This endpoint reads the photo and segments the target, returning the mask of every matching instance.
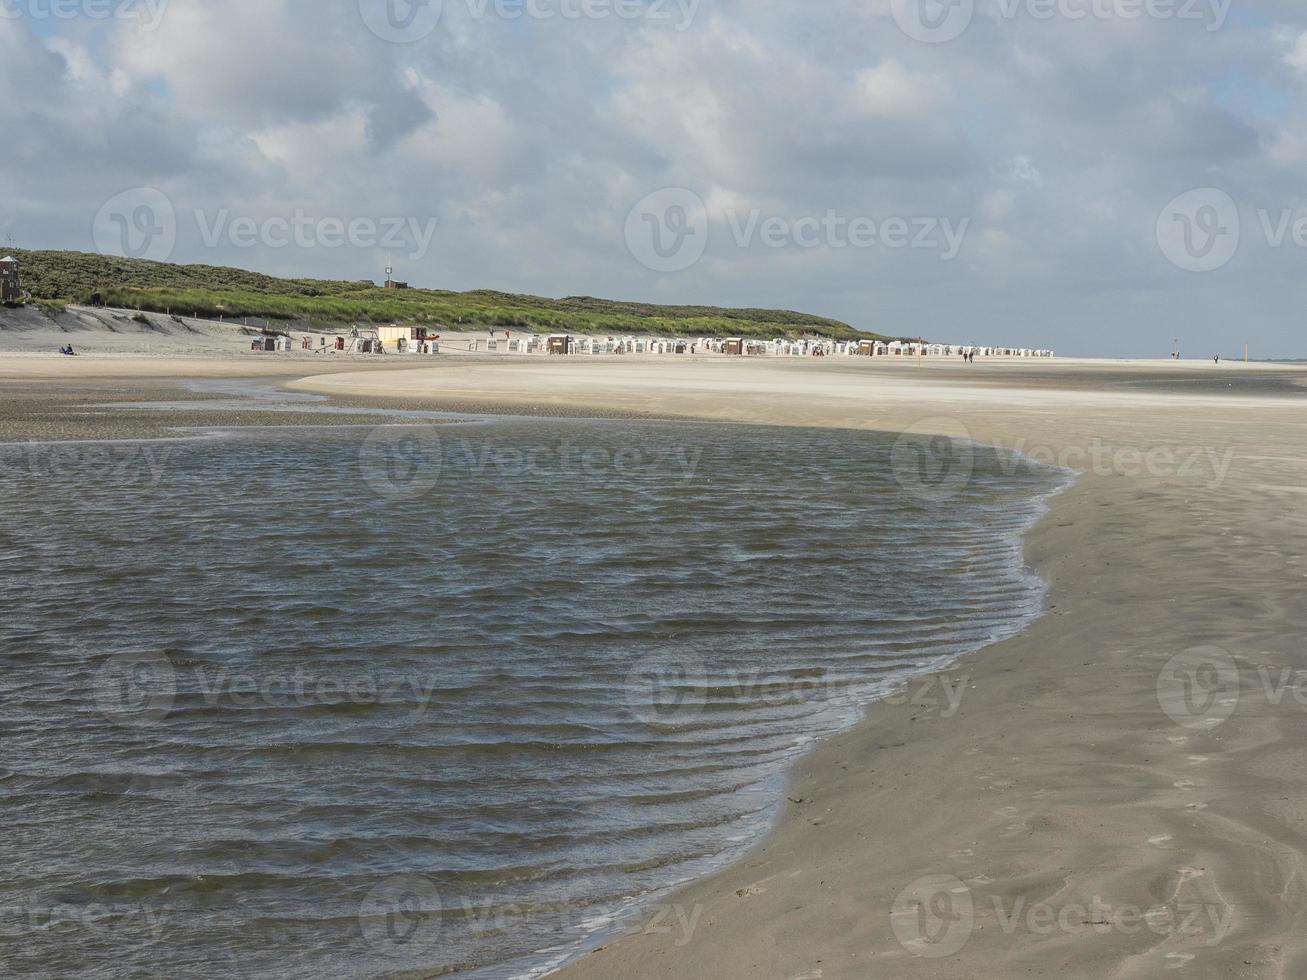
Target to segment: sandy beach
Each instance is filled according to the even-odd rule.
[[[1307,612],[1300,598],[1307,530],[1301,446],[1307,419],[1307,368],[1236,364],[1086,361],[890,364],[866,361],[459,357],[416,366],[245,357],[27,354],[0,356],[4,439],[153,435],[190,417],[156,417],[83,408],[89,403],[174,397],[186,379],[257,378],[354,405],[417,405],[541,414],[635,415],[948,435],[1002,447],[1078,473],[1028,538],[1027,558],[1051,586],[1047,613],[1020,636],[982,650],[872,707],[863,723],[823,743],[794,770],[776,827],[745,859],[664,899],[647,916],[556,975],[567,978],[1081,977],[1282,977],[1303,975],[1304,858],[1307,854],[1307,693],[1297,672]],[[946,495],[922,505],[921,520],[948,503]]]

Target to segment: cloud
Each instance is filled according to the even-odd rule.
[[[672,20],[504,17],[496,4],[446,0],[436,29],[413,44],[391,44],[371,32],[355,4],[302,0],[171,0],[160,23],[0,20],[0,130],[7,134],[0,176],[16,193],[0,204],[0,225],[31,246],[89,248],[91,219],[102,202],[128,187],[159,187],[183,215],[221,210],[262,220],[304,210],[341,217],[438,217],[432,253],[396,272],[418,285],[793,307],[891,331],[1055,347],[1072,353],[1165,351],[1177,329],[1191,334],[1194,347],[1220,347],[1236,314],[1257,349],[1307,355],[1297,327],[1303,254],[1259,239],[1255,210],[1297,206],[1307,135],[1300,108],[1307,80],[1307,14],[1295,3],[1265,0],[1256,19],[1231,15],[1218,30],[1176,18],[1084,18],[999,17],[983,3],[965,33],[943,45],[912,40],[897,27],[889,0],[796,5],[786,0],[731,0],[674,7]],[[915,248],[774,247],[732,240],[730,224],[755,211],[790,223],[833,213],[842,219],[931,218],[970,223],[956,260]],[[1159,213],[1180,192],[1207,185],[1225,189],[1247,210],[1244,241],[1227,267],[1198,277],[1169,263],[1154,238]],[[622,236],[631,206],[662,187],[686,187],[706,201],[712,233],[702,261],[679,273],[652,272],[633,259]],[[376,275],[385,258],[360,250],[241,249],[182,231],[176,258],[335,278]]]

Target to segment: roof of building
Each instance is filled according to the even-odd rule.
[[[4,256],[6,257],[0,258],[0,262],[8,262],[17,263],[18,260],[12,256]]]

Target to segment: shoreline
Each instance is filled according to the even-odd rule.
[[[687,905],[696,909],[702,907],[695,897],[696,889],[729,872],[732,868],[747,861],[783,827],[788,805],[804,799],[795,788],[801,768],[831,740],[869,724],[870,713],[940,681],[941,686],[951,684],[957,676],[970,677],[963,671],[969,660],[994,647],[1021,635],[1050,613],[1050,585],[1028,558],[1030,534],[1050,515],[1053,499],[1075,487],[1076,473],[1061,467],[1049,467],[1026,456],[1018,466],[1043,466],[1058,473],[1048,486],[1027,498],[1033,510],[1015,540],[1022,572],[1039,580],[1034,608],[1023,608],[1013,614],[1020,625],[1010,635],[997,637],[950,657],[945,663],[905,674],[891,688],[860,701],[855,710],[857,716],[833,731],[815,734],[807,747],[798,752],[776,776],[777,785],[766,825],[758,836],[734,854],[723,854],[713,869],[690,880],[629,900],[635,915],[612,915],[618,923],[638,923],[635,934],[654,935],[664,931],[655,922],[669,913],[675,919]],[[551,965],[510,974],[530,980],[567,976],[573,968],[584,972],[588,957],[621,940],[630,926],[612,924],[581,943],[572,952],[550,958]],[[934,710],[938,704],[915,704],[910,711]],[[415,971],[411,976],[424,979],[439,975]],[[544,957],[541,953],[521,960],[526,965]],[[756,423],[709,423],[749,425]]]
[[[983,394],[928,381],[855,392],[817,371],[801,403],[774,395],[773,372],[758,369],[755,383],[725,391],[636,371],[589,381],[573,371],[514,390],[488,370],[471,381],[517,404],[539,397],[585,405],[663,407],[684,398],[709,419],[945,430],[954,421],[986,443],[1084,455],[1097,439],[1111,450],[1106,468],[1088,464],[1027,536],[1026,555],[1049,584],[1049,611],[1020,635],[971,653],[962,661],[970,675],[964,708],[944,721],[929,694],[905,704],[879,702],[862,724],[826,740],[796,764],[777,828],[741,860],[671,897],[698,929],[682,944],[653,920],[550,974],[562,978],[726,976],[815,977],[879,975],[937,977],[1044,975],[1050,964],[1072,976],[1146,977],[1181,966],[1190,977],[1287,976],[1301,972],[1305,956],[1295,927],[1307,914],[1295,882],[1307,849],[1292,800],[1307,796],[1307,769],[1293,757],[1258,767],[1259,755],[1307,743],[1307,714],[1245,691],[1238,711],[1212,729],[1188,727],[1168,715],[1159,692],[1175,659],[1215,645],[1239,666],[1234,694],[1252,686],[1261,665],[1290,669],[1307,616],[1293,606],[1291,556],[1306,538],[1295,435],[1307,416],[1300,400],[1242,391],[1233,375],[1229,394],[1102,391],[1069,378],[1068,391],[1035,391],[1008,375],[1007,388]],[[912,936],[914,917],[941,899],[952,912],[926,922],[943,930]],[[361,379],[299,382],[296,389],[364,391]],[[428,372],[428,398],[447,403],[446,379]],[[388,379],[411,398],[425,382],[397,376]],[[1240,546],[1204,550],[1237,532]]]
[[[902,702],[879,700],[863,721],[825,740],[794,763],[776,827],[740,860],[670,896],[695,927],[685,941],[652,923],[563,966],[557,977],[775,976],[789,978],[879,975],[937,977],[1044,975],[1141,977],[1181,966],[1188,977],[1299,975],[1307,962],[1299,927],[1307,917],[1305,802],[1307,798],[1307,701],[1260,691],[1261,671],[1294,671],[1307,616],[1296,599],[1307,530],[1300,442],[1307,400],[1249,391],[1235,367],[1227,394],[1159,391],[1178,371],[1163,364],[1135,369],[1144,391],[1109,391],[1111,370],[1067,364],[1039,374],[992,370],[980,389],[956,365],[926,372],[827,371],[811,365],[532,365],[529,371],[464,361],[423,370],[349,372],[285,381],[288,388],[365,401],[635,412],[690,411],[703,420],[946,432],[955,425],[982,443],[1084,458],[1076,484],[1048,499],[1049,510],[1025,536],[1025,556],[1048,584],[1048,610],[1018,635],[964,655],[966,694],[956,715],[942,718],[937,692],[918,690]],[[1210,648],[1222,651],[1236,670],[1221,699],[1188,717],[1163,696],[1177,660]],[[1169,928],[1140,916],[1153,908],[1176,914]],[[1307,374],[1287,367],[1272,369],[1296,386]],[[1097,440],[1109,450],[1103,467],[1087,451]],[[1181,927],[1180,906],[1205,912]],[[941,900],[951,914],[922,919]],[[938,927],[913,936],[914,921]]]

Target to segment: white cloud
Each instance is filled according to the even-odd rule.
[[[927,74],[910,72],[900,61],[890,58],[871,68],[863,69],[857,73],[853,104],[856,110],[873,115],[896,117],[918,117],[927,113],[941,111],[949,99],[949,88],[943,80]]]
[[[1297,34],[1290,49],[1284,56],[1285,63],[1300,73],[1307,74],[1307,32]]]
[[[40,38],[26,21],[0,18],[0,130],[22,134],[0,152],[0,179],[19,192],[0,203],[0,224],[31,245],[88,248],[90,219],[102,201],[129,186],[160,186],[184,210],[225,206],[263,218],[302,206],[333,214],[440,216],[435,255],[404,275],[420,284],[785,306],[918,333],[904,318],[976,325],[970,333],[1065,349],[1099,344],[1135,350],[1155,324],[1183,317],[1188,330],[1218,332],[1256,274],[1257,325],[1298,353],[1299,263],[1242,261],[1254,242],[1206,288],[1227,293],[1228,303],[1177,304],[1177,276],[1150,238],[1160,207],[1188,187],[1219,185],[1253,209],[1295,200],[1307,151],[1307,128],[1298,123],[1307,64],[1307,14],[1292,3],[1270,0],[1268,24],[1227,23],[1218,33],[1180,21],[1006,21],[978,15],[964,36],[941,46],[912,41],[896,29],[887,0],[796,5],[788,0],[726,0],[700,5],[687,31],[646,22],[477,19],[468,5],[447,2],[438,30],[417,45],[388,45],[366,31],[355,4],[297,0],[171,0],[157,32],[133,24],[67,24]],[[702,263],[677,276],[654,276],[630,259],[621,234],[632,203],[665,185],[693,188],[715,216],[754,209],[782,217],[933,215],[973,221],[956,263],[911,250],[744,250],[714,239]],[[183,246],[179,259],[264,265],[269,271],[329,277],[367,274],[375,256],[288,250],[258,255]],[[1107,296],[1130,287],[1131,302],[1091,331],[1067,312],[1067,297]]]

